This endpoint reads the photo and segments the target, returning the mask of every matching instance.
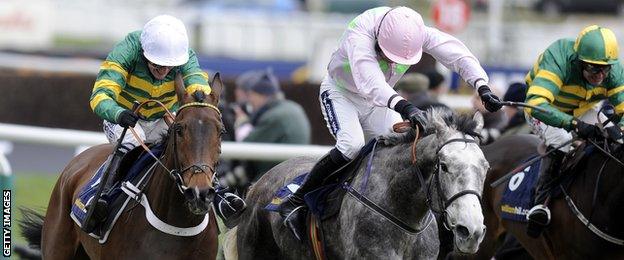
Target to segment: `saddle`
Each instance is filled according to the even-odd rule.
[[[315,255],[316,259],[326,259],[325,255],[323,234],[321,226],[322,221],[335,217],[340,211],[342,202],[347,191],[343,187],[350,184],[353,179],[356,175],[358,168],[367,156],[374,150],[377,140],[373,139],[363,147],[355,158],[345,165],[336,171],[330,174],[323,180],[323,184],[317,189],[307,193],[304,197],[305,202],[309,209],[306,215],[307,229],[308,239],[309,245]],[[284,199],[295,191],[297,186],[304,180],[307,172],[296,177],[276,192],[276,193],[270,204],[265,207],[266,210],[273,211],[277,211],[279,205]]]
[[[587,142],[580,142],[578,143],[573,143],[574,149],[567,153],[563,159],[561,163],[561,167],[558,173],[565,172],[576,167],[586,154]],[[543,141],[537,148],[538,154],[543,156],[547,151],[547,147]]]
[[[130,199],[122,190],[122,183],[127,181],[138,187],[142,187],[145,183],[149,174],[156,163],[153,157],[143,151],[142,147],[137,147],[129,152],[122,158],[114,184],[108,197],[109,206],[106,220],[99,224],[89,235],[99,240],[101,244],[105,243],[108,237],[110,231],[121,214],[127,205]],[[81,226],[86,217],[86,210],[85,206],[95,195],[100,184],[99,181],[103,175],[104,170],[108,160],[101,165],[93,176],[80,191],[72,206],[70,215],[77,225]],[[153,154],[159,156],[164,149],[164,144],[158,144],[150,148]]]

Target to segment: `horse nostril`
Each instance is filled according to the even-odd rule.
[[[202,190],[200,193],[200,199],[207,202],[212,201],[215,195],[216,194],[214,189],[213,188],[209,188],[209,189]]]
[[[467,227],[460,225],[456,226],[456,232],[459,237],[465,239],[469,237],[470,235],[469,229]]]
[[[193,189],[188,189],[184,190],[184,196],[186,200],[191,200],[195,198],[195,193]]]

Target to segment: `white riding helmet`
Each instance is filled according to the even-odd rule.
[[[181,20],[169,15],[159,15],[146,23],[142,31],[140,41],[144,52],[144,56],[152,63],[163,66],[179,66],[188,62],[189,42],[186,29]]]
[[[415,11],[407,7],[397,7],[389,10],[384,16],[378,26],[376,37],[379,45],[385,56],[394,62],[406,65],[412,65],[417,63],[422,57],[422,47],[425,36],[425,26],[422,17]]]

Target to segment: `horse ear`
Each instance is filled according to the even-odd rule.
[[[174,84],[174,88],[176,92],[178,98],[178,102],[181,104],[185,104],[191,102],[188,100],[192,97],[186,93],[186,91],[183,79],[181,73],[177,73],[175,77]]]
[[[480,133],[484,125],[484,119],[482,114],[478,111],[473,115],[473,120],[477,123],[475,128],[475,132]]]
[[[443,118],[443,114],[439,110],[433,109],[434,110],[431,110],[430,118],[430,122],[434,125],[436,134],[439,139],[444,139],[448,134],[450,130],[450,129],[445,122]]]
[[[213,77],[212,81],[210,82],[211,90],[211,94],[209,95],[213,96],[213,100],[215,100],[215,104],[218,104],[222,90],[223,90],[223,83],[220,77],[220,73],[217,72]]]

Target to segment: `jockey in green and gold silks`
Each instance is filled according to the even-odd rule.
[[[542,139],[552,152],[542,162],[540,178],[536,194],[536,206],[532,208],[527,216],[529,221],[528,230],[529,235],[537,237],[550,221],[550,211],[543,205],[548,193],[545,183],[549,183],[553,174],[550,169],[557,170],[562,159],[571,146],[565,144],[573,138],[571,131],[575,131],[581,138],[589,138],[601,135],[601,131],[595,124],[599,115],[602,121],[606,120],[605,116],[599,113],[601,101],[606,100],[614,106],[616,114],[620,115],[624,114],[624,69],[618,60],[619,52],[616,37],[610,29],[593,25],[583,29],[576,39],[560,39],[551,44],[539,57],[533,68],[526,76],[528,88],[526,102],[545,109],[550,113],[540,111],[526,107],[527,120],[533,131]],[[620,128],[624,126],[624,118],[614,125],[609,122],[608,132],[612,134],[612,139],[619,140],[621,136]]]
[[[176,111],[178,107],[177,98],[174,89],[174,78],[177,73],[182,73],[187,92],[192,93],[197,90],[201,90],[209,94],[208,75],[201,70],[194,51],[189,48],[188,53],[189,58],[188,62],[171,70],[164,79],[160,80],[153,77],[149,70],[147,60],[144,56],[140,41],[141,31],[136,31],[127,35],[124,40],[118,43],[102,64],[90,100],[91,107],[96,114],[102,118],[111,122],[115,122],[119,114],[125,109],[131,109],[133,101],[142,102],[151,99],[157,100],[166,105],[169,110]],[[150,104],[140,113],[149,120],[161,119],[164,113],[164,109],[156,104]]]
[[[147,22],[141,31],[130,32],[126,38],[117,44],[101,65],[90,99],[90,107],[103,121],[104,131],[110,143],[116,143],[128,127],[133,127],[141,140],[136,140],[134,136],[129,134],[124,136],[115,154],[121,156],[144,141],[150,143],[158,143],[167,132],[168,126],[163,117],[165,110],[156,104],[148,104],[140,111],[141,117],[130,110],[134,101],[141,102],[152,99],[162,102],[169,110],[176,111],[179,106],[174,85],[176,74],[181,73],[187,93],[202,91],[207,95],[211,92],[208,82],[207,74],[201,70],[194,52],[189,47],[185,25],[177,18],[167,15],[160,15]],[[120,160],[108,160],[111,164],[107,168],[110,175],[106,182],[99,186],[102,196],[96,201],[91,199],[86,209],[92,212],[92,216],[85,225],[89,227],[94,227],[89,223],[101,223],[106,216],[108,205],[108,194],[112,187]]]

